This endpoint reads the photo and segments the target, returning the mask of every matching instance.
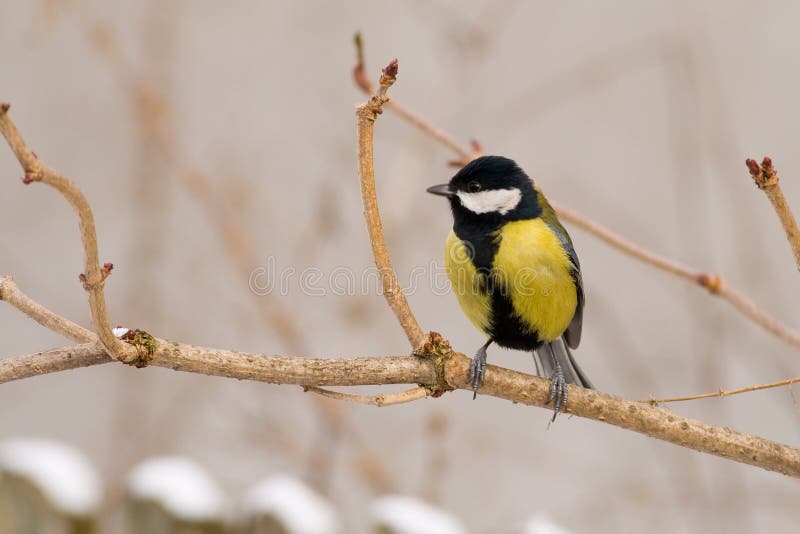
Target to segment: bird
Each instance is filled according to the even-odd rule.
[[[541,190],[516,162],[506,157],[487,155],[474,159],[459,170],[448,183],[429,187],[426,192],[446,197],[449,201],[453,217],[453,227],[445,243],[444,266],[452,288],[466,317],[487,339],[472,358],[468,377],[475,399],[484,379],[488,349],[491,344],[532,353],[537,373],[551,380],[547,403],[554,403],[553,422],[561,409],[567,407],[567,383],[595,389],[570,352],[580,344],[585,299],[580,264],[571,239]]]

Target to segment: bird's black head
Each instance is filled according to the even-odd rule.
[[[483,156],[472,161],[465,166],[451,179],[449,183],[429,188],[427,192],[449,197],[456,223],[474,221],[483,224],[490,224],[538,217],[541,213],[533,183],[526,173],[512,160],[501,156]]]

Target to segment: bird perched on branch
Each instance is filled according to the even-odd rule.
[[[581,336],[584,296],[579,262],[569,236],[541,191],[513,160],[497,156],[483,156],[472,161],[461,169],[448,183],[427,188],[428,193],[448,197],[455,222],[445,246],[445,265],[451,285],[466,316],[488,339],[472,359],[469,375],[475,397],[484,377],[488,347],[493,343],[508,348],[532,352],[538,373],[552,380],[547,402],[554,402],[553,421],[567,401],[567,383],[594,388],[575,361],[570,350],[577,347]]]

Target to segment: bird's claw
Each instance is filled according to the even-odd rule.
[[[551,383],[549,393],[546,401],[547,405],[551,402],[555,401],[554,411],[553,416],[551,421],[554,422],[562,407],[566,407],[568,398],[568,394],[567,383],[562,369],[560,365],[557,363],[550,377]]]
[[[487,357],[485,348],[481,348],[472,359],[469,372],[468,379],[471,383],[473,392],[473,401],[476,397],[478,388],[483,384],[486,367],[486,359]]]

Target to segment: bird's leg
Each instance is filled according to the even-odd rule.
[[[542,372],[540,368],[540,364],[539,359],[537,356],[536,352],[532,352],[532,354],[534,362],[536,374],[536,376],[542,377]]]
[[[473,395],[473,401],[477,395],[477,389],[482,385],[484,378],[486,366],[487,352],[487,347],[494,341],[490,339],[478,350],[476,354],[472,359],[468,379],[472,383]]]
[[[554,412],[552,420],[554,422],[562,406],[566,406],[568,394],[567,385],[563,370],[559,361],[555,356],[552,346],[548,342],[547,346],[553,363],[553,370],[550,376],[551,384],[546,404],[555,401]]]

